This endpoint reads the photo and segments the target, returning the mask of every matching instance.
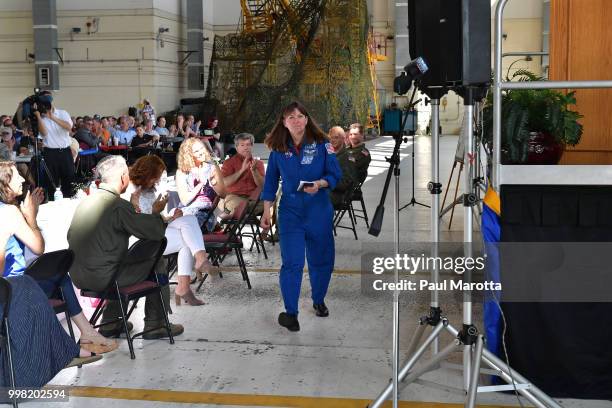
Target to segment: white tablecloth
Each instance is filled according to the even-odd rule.
[[[50,252],[68,248],[67,233],[76,209],[81,200],[78,199],[64,199],[47,203],[40,206],[37,218],[37,223],[41,230],[45,243],[45,252]]]

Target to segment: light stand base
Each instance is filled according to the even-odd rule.
[[[492,353],[484,348],[484,339],[483,335],[477,335],[475,342],[472,346],[474,350],[472,376],[467,390],[461,390],[466,397],[466,407],[475,407],[475,397],[477,393],[505,391],[516,391],[522,395],[535,406],[539,408],[563,408],[556,401],[532,384],[508,365]],[[460,331],[450,325],[446,318],[442,318],[422,344],[416,346],[413,354],[409,355],[408,359],[399,371],[399,376],[398,380],[402,382],[401,387],[402,389],[414,382],[427,386],[451,390],[455,387],[438,384],[434,382],[421,380],[420,377],[425,373],[433,371],[451,354],[462,350],[465,346]],[[439,338],[444,330],[456,338],[430,359],[422,362],[419,367],[415,367],[428,348]],[[478,381],[480,374],[490,374],[497,375],[509,385],[491,386],[479,386]],[[392,392],[393,385],[390,383],[377,398],[366,408],[380,408]],[[426,326],[421,324],[415,333],[415,337],[421,337]],[[493,371],[479,368],[481,364],[488,366]]]
[[[412,151],[411,155],[412,159],[412,196],[410,201],[406,204],[400,207],[398,211],[401,211],[407,207],[412,206],[416,206],[418,205],[427,208],[431,208],[430,206],[423,203],[417,201],[415,197],[415,149],[416,143],[414,134],[412,134]]]

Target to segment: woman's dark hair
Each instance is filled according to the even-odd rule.
[[[155,155],[148,155],[140,158],[133,164],[129,171],[130,182],[137,187],[141,187],[147,184],[150,180],[155,179],[161,176],[166,167],[162,159]]]
[[[5,160],[0,160],[0,202],[7,204],[16,204],[16,199],[15,195],[10,186],[10,182],[14,174],[17,170],[14,162]]]
[[[207,125],[206,128],[208,129],[212,129],[212,126],[215,120],[216,121],[219,119],[215,116],[210,116],[207,121]]]
[[[297,110],[308,118],[304,136],[306,142],[311,143],[315,142],[319,143],[327,141],[328,137],[322,129],[317,125],[315,120],[309,115],[305,107],[299,102],[295,101],[284,107],[270,132],[266,137],[264,141],[265,145],[271,150],[275,151],[284,152],[288,151],[288,141],[290,138],[289,130],[285,127],[283,121],[287,116],[297,109]]]

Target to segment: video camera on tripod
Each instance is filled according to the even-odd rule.
[[[36,137],[38,133],[38,119],[34,112],[39,112],[40,114],[44,114],[51,110],[53,97],[49,91],[44,90],[34,89],[34,94],[27,97],[21,104],[21,122],[29,121],[31,130]],[[23,128],[23,123],[19,123],[19,126]]]

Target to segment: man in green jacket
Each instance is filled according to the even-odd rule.
[[[346,146],[344,145],[345,133],[341,126],[335,126],[330,129],[329,134],[330,142],[334,150],[343,175],[335,187],[330,193],[330,199],[334,208],[338,208],[341,204],[345,196],[353,186],[355,184],[356,176],[355,172],[351,163],[348,159],[347,150]]]
[[[87,197],[78,205],[68,232],[69,248],[74,251],[75,257],[71,272],[72,279],[77,287],[102,292],[109,284],[114,274],[128,251],[129,240],[132,235],[138,239],[159,240],[164,239],[166,226],[160,214],[166,203],[166,199],[158,199],[153,205],[153,214],[137,214],[131,203],[121,198],[120,194],[125,192],[129,184],[128,168],[124,158],[120,156],[108,156],[98,163],[97,168],[101,181],[98,192]],[[144,330],[162,326],[164,321],[163,310],[158,294],[153,294],[146,297],[145,307]],[[118,282],[120,287],[129,286],[147,279],[150,271],[135,269],[125,269],[119,274]],[[119,302],[112,301],[107,304],[102,317],[102,323],[116,319],[120,314]],[[121,327],[118,323],[104,326],[100,329],[100,333],[107,337],[117,336],[121,331]],[[166,329],[159,329],[142,335],[146,339],[153,339],[167,337]],[[183,326],[172,324],[172,335],[180,335],[183,331]],[[169,299],[169,289],[166,284],[162,289],[165,299]]]
[[[370,151],[366,147],[364,141],[364,126],[358,123],[356,123],[349,126],[349,142],[350,144],[347,149],[348,159],[352,164],[355,170],[357,176],[356,183],[363,183],[367,177],[368,169],[371,159]]]

